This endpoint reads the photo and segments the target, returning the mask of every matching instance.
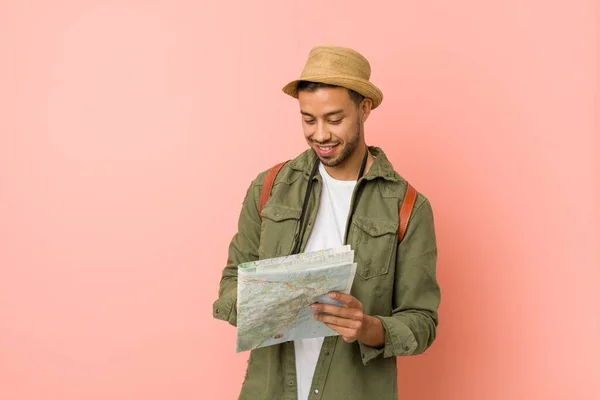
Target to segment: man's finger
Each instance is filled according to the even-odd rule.
[[[350,343],[356,340],[356,330],[332,324],[327,323],[326,326],[327,326],[333,330],[341,336],[345,342]]]
[[[332,305],[320,303],[311,305],[311,310],[316,313],[325,313],[349,319],[362,320],[363,316],[363,311],[352,308],[344,308]]]
[[[359,301],[354,297],[348,294],[346,294],[339,292],[331,292],[330,294],[329,292],[329,297],[335,300],[337,300],[343,303],[346,307],[353,308],[357,308],[362,310],[362,303]]]
[[[316,314],[315,317],[316,320],[329,324],[335,325],[341,327],[357,330],[362,326],[362,321],[358,320],[342,318],[335,316],[328,315],[322,314]]]

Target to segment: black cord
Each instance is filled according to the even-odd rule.
[[[294,239],[294,246],[292,250],[291,254],[295,254],[299,252],[303,237],[304,233],[304,221],[309,199],[312,189],[314,178],[318,169],[319,164],[320,160],[317,158],[313,166],[313,168],[309,177],[308,185],[306,190],[302,208],[299,224],[300,224],[300,228]]]
[[[364,155],[359,173],[357,179],[357,181],[363,176],[367,161],[369,152],[367,147]]]

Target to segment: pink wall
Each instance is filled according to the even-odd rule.
[[[385,101],[367,123],[369,143],[384,147],[399,171],[432,200],[437,221],[440,253],[439,278],[444,292],[438,340],[425,356],[400,360],[402,398],[423,400],[536,399],[599,399],[600,317],[598,248],[598,176],[598,130],[594,129],[597,9],[594,1],[544,2],[529,0],[428,2],[351,2],[345,1],[261,2],[131,1],[11,1],[0,4],[0,399],[235,399],[243,377],[247,354],[235,355],[235,329],[211,318],[211,306],[247,183],[260,171],[305,149],[296,102],[279,92],[282,85],[299,73],[311,45],[342,44],[361,50],[372,61],[374,82],[384,90]]]

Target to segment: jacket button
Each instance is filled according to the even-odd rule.
[[[324,351],[324,355],[327,356],[329,356],[329,351],[325,350],[327,351]]]
[[[290,379],[288,382],[288,385],[291,386],[294,384],[294,381]]]
[[[215,310],[217,315],[218,314],[220,313],[220,310],[218,309]]]

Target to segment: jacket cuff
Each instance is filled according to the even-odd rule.
[[[383,348],[377,348],[371,347],[359,342],[363,365],[367,365],[368,362],[377,357],[382,356],[385,358],[396,356],[402,356],[411,355],[417,349],[418,345],[416,338],[408,326],[396,317],[392,316],[388,317],[378,316],[373,316],[381,321],[385,332],[385,344]]]
[[[235,292],[228,296],[222,296],[217,299],[213,304],[213,317],[221,320],[226,321],[233,326],[237,326],[237,313],[235,309],[235,305],[237,301],[237,294]]]

